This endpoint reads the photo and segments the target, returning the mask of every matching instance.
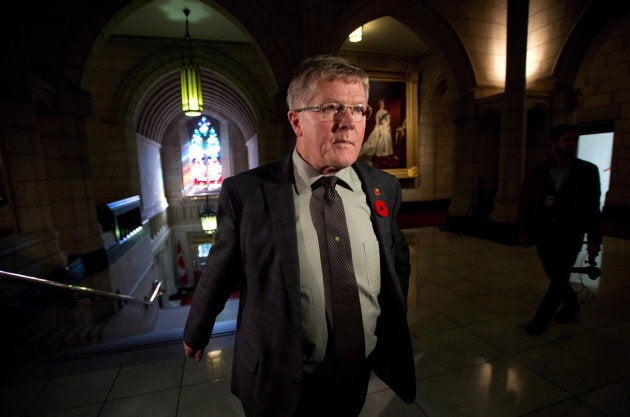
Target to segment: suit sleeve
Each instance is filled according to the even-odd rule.
[[[184,329],[184,340],[188,346],[197,349],[202,349],[208,344],[217,315],[223,310],[230,295],[238,288],[244,274],[242,267],[239,244],[236,212],[229,191],[230,182],[228,178],[223,184],[219,199],[218,220],[218,226],[215,242],[208,256],[204,270],[195,290],[189,314]]]

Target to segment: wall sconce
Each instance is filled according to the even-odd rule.
[[[210,207],[208,195],[206,195],[205,207],[199,214],[200,216],[202,227],[205,233],[210,234],[214,234],[217,228],[217,212]]]
[[[202,87],[199,69],[197,65],[192,62],[191,39],[189,32],[189,27],[188,16],[190,12],[188,8],[183,10],[186,18],[186,34],[185,34],[187,53],[187,62],[183,62],[180,73],[181,77],[181,87],[182,109],[185,114],[192,117],[201,115],[203,111]]]
[[[353,42],[354,43],[362,41],[362,26],[360,26],[352,32],[350,34],[348,38],[349,42]]]

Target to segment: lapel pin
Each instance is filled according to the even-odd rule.
[[[379,188],[374,188],[374,190],[373,191],[376,196],[380,196],[381,192]]]
[[[388,208],[384,201],[382,200],[376,200],[374,203],[374,208],[377,214],[381,217],[387,217],[389,213]]]

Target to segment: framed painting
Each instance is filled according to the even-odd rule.
[[[391,173],[399,178],[414,178],[418,176],[418,168],[414,165],[416,160],[415,155],[416,131],[417,121],[409,117],[417,112],[417,88],[410,88],[411,83],[403,78],[397,79],[392,77],[388,79],[376,76],[370,78],[370,92],[368,104],[373,108],[372,117],[367,121],[364,141],[359,158],[367,163]]]

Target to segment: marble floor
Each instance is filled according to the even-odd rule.
[[[371,380],[368,397],[361,417],[392,417],[527,416],[536,417],[569,416],[573,417],[630,416],[630,241],[605,237],[601,258],[602,276],[597,281],[575,273],[572,279],[583,303],[579,318],[567,324],[552,323],[542,336],[529,336],[522,329],[531,317],[547,286],[534,249],[515,247],[428,227],[404,230],[411,246],[413,269],[408,313],[414,344],[417,379],[417,398],[414,404],[402,403],[376,376]],[[3,375],[0,391],[0,416],[109,417],[141,416],[162,417],[221,417],[244,416],[239,403],[229,392],[233,337],[229,334],[213,338],[204,361],[199,363],[183,358],[179,341],[184,313],[170,322],[169,336],[146,343],[127,344],[125,348],[87,351],[21,368],[19,372]]]

